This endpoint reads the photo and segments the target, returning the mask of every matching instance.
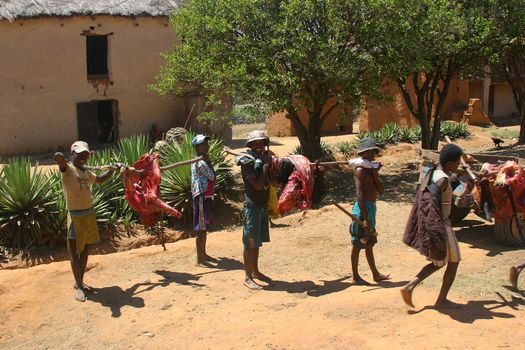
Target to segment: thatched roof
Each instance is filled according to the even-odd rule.
[[[82,16],[97,15],[130,16],[167,16],[184,1],[180,0],[0,0],[0,20],[14,20],[20,18],[45,17],[54,16],[73,16],[78,15]]]

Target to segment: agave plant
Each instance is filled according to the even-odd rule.
[[[55,198],[53,204],[47,212],[49,223],[46,232],[42,234],[46,237],[43,239],[47,241],[49,246],[53,247],[65,242],[67,227],[67,208],[62,186],[60,173],[57,170],[50,174],[50,186]]]
[[[419,130],[416,128],[414,128],[403,127],[399,129],[399,142],[411,143],[415,143],[419,141],[421,136],[420,131],[420,127]]]
[[[444,122],[441,126],[440,133],[441,138],[444,139],[446,135],[452,139],[462,139],[469,138],[471,135],[467,125],[463,123],[448,122]]]
[[[192,211],[191,174],[191,170],[190,166],[183,166],[164,172],[162,176],[161,191],[165,201],[182,212],[184,221],[190,220]],[[223,150],[223,141],[216,139],[209,140],[209,156],[216,173],[215,191],[217,195],[223,192],[232,183],[231,166],[226,160]],[[184,136],[181,142],[172,141],[161,149],[161,160],[162,164],[166,165],[187,160],[196,156],[191,142],[195,134],[189,130]]]
[[[38,168],[38,164],[32,171],[30,160],[26,158],[13,158],[3,168],[0,177],[0,231],[10,247],[23,248],[33,245],[42,244],[42,232],[48,228],[49,222],[49,214],[55,201],[55,194],[52,189],[52,180]]]
[[[118,175],[114,175],[104,183],[93,185],[93,205],[97,213],[97,222],[110,226],[114,226],[128,221],[130,225],[136,217],[124,198],[124,188],[121,180]],[[144,137],[134,137],[124,139],[119,142],[119,146],[116,150],[108,149],[98,152],[89,161],[89,165],[103,165],[112,164],[117,162],[128,163],[128,160],[134,159],[131,164],[138,158],[132,158],[142,150]]]
[[[149,149],[148,138],[146,135],[140,134],[124,138],[120,140],[115,151],[115,158],[120,162],[126,164],[131,165],[140,158],[144,154],[148,153]]]
[[[337,151],[342,154],[347,158],[349,158],[356,154],[357,148],[357,144],[346,141],[339,143],[336,146]]]
[[[333,153],[334,153],[332,146],[322,141],[320,143],[320,155],[314,155],[313,158],[316,159],[321,159],[325,160],[334,158],[333,157]],[[299,155],[304,155],[304,153],[303,149],[301,145],[299,145],[295,147],[295,148],[292,152],[292,154]]]

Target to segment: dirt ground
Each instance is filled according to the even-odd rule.
[[[521,348],[525,339],[524,326],[525,294],[511,290],[508,284],[508,267],[525,257],[522,251],[506,248],[495,241],[490,227],[471,214],[456,230],[464,257],[449,298],[462,305],[459,309],[437,310],[431,307],[439,292],[442,270],[423,283],[414,293],[415,309],[410,311],[401,301],[399,290],[426,262],[418,253],[403,245],[401,239],[413,196],[417,171],[414,162],[418,160],[412,145],[398,145],[384,152],[382,176],[388,190],[378,203],[378,230],[381,239],[375,249],[378,268],[385,273],[391,273],[391,281],[367,286],[352,285],[350,257],[351,246],[348,231],[349,218],[333,206],[326,206],[319,210],[292,214],[277,221],[280,227],[271,229],[271,242],[261,249],[260,269],[275,279],[275,284],[255,293],[242,286],[243,276],[241,230],[238,226],[211,233],[208,239],[208,252],[219,259],[216,268],[195,267],[194,239],[190,239],[169,243],[165,252],[157,245],[122,252],[91,256],[85,281],[97,289],[84,304],[74,301],[73,280],[67,260],[24,269],[0,270],[0,349],[104,349],[108,348],[277,349],[368,349],[376,348],[453,349]],[[349,208],[355,194],[349,173],[340,173],[327,179],[328,185],[339,182],[338,191],[329,193],[330,199],[336,199]],[[490,148],[490,134],[482,129],[475,138],[461,144],[471,152]],[[284,155],[296,145],[296,138],[281,138],[272,146],[278,154]],[[372,281],[366,260],[362,255],[360,269],[364,278]],[[335,143],[354,136],[333,136],[327,143]]]

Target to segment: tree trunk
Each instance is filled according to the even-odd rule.
[[[418,119],[421,129],[421,145],[422,149],[430,149],[430,142],[431,138],[429,121],[427,120],[425,116],[421,116]]]
[[[298,138],[303,151],[303,154],[312,161],[314,161],[321,156],[320,136],[322,124],[319,115],[315,115],[315,113],[311,113],[309,117],[308,127],[305,127],[301,121],[297,113],[294,109],[288,109],[287,111],[295,129]]]
[[[519,145],[525,144],[525,91],[521,89],[521,98],[519,99],[519,103],[518,110],[520,114],[521,118],[521,122],[519,138],[518,143]]]
[[[441,128],[441,119],[440,115],[437,114],[434,118],[433,126],[432,131],[432,135],[430,143],[430,149],[435,150],[437,150],[439,145],[439,141],[441,136],[440,132]]]

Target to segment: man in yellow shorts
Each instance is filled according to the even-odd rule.
[[[112,169],[98,176],[85,168],[88,158],[92,154],[87,143],[82,141],[76,141],[71,147],[71,162],[67,161],[62,153],[58,152],[54,155],[54,160],[59,166],[61,174],[61,179],[68,212],[67,235],[72,269],[75,280],[76,300],[82,302],[86,300],[85,292],[91,292],[91,288],[84,283],[83,279],[86,269],[89,251],[89,246],[99,241],[99,236],[96,219],[96,214],[93,208],[92,203],[91,186],[95,183],[102,183],[109,179],[113,171]]]

